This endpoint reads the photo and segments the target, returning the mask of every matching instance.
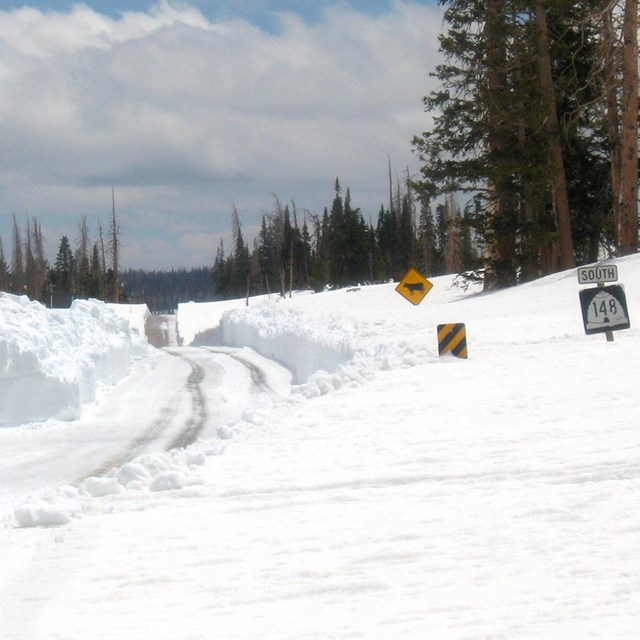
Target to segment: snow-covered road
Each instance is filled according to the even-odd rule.
[[[246,412],[288,395],[290,374],[276,364],[247,349],[219,348],[173,347],[136,362],[130,375],[103,394],[96,403],[87,407],[80,421],[64,422],[53,420],[24,427],[0,429],[0,477],[12,479],[0,485],[0,504],[7,504],[20,496],[62,485],[77,485],[88,478],[101,476],[144,454],[186,447],[197,439],[215,437],[223,426],[237,420]]]

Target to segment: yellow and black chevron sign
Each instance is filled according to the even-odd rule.
[[[467,359],[466,327],[464,323],[452,323],[450,324],[441,324],[437,326],[439,355],[450,353],[457,357]]]

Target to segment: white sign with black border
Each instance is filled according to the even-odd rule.
[[[630,323],[628,309],[623,287],[619,285],[612,285],[604,287],[596,287],[579,291],[585,332],[587,335],[622,330],[630,328]]]

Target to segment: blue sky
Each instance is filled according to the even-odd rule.
[[[188,4],[197,8],[208,18],[214,20],[238,17],[249,21],[269,31],[278,30],[277,13],[287,12],[302,16],[306,22],[316,22],[321,18],[323,10],[330,6],[340,6],[347,7],[369,14],[381,14],[389,10],[393,0],[189,0]],[[116,17],[125,11],[148,11],[156,2],[149,0],[84,0],[84,4],[103,14]],[[65,0],[34,0],[28,1],[0,0],[0,9],[12,9],[26,5],[40,9],[60,11],[69,10],[76,2]],[[417,0],[418,4],[435,5],[438,0]]]
[[[82,5],[42,0],[27,5],[45,12],[22,11],[23,3],[0,0],[0,9],[7,11],[0,21],[0,232],[7,258],[11,252],[11,225],[14,214],[21,224],[33,216],[42,226],[50,259],[54,258],[62,234],[74,241],[81,216],[86,216],[93,236],[110,215],[112,184],[115,190],[125,266],[157,269],[212,264],[220,239],[228,240],[232,207],[237,207],[246,239],[258,230],[262,215],[272,212],[276,195],[281,202],[294,202],[300,215],[318,214],[332,202],[335,177],[351,190],[353,204],[374,220],[387,195],[387,163],[389,158],[399,176],[419,170],[409,142],[429,125],[421,100],[433,82],[429,75],[436,62],[442,12],[429,1],[316,2],[201,0],[185,3],[89,0]]]

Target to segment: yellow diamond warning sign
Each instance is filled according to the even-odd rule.
[[[419,305],[434,285],[414,269],[410,268],[397,286],[395,290],[406,299],[414,305]]]

